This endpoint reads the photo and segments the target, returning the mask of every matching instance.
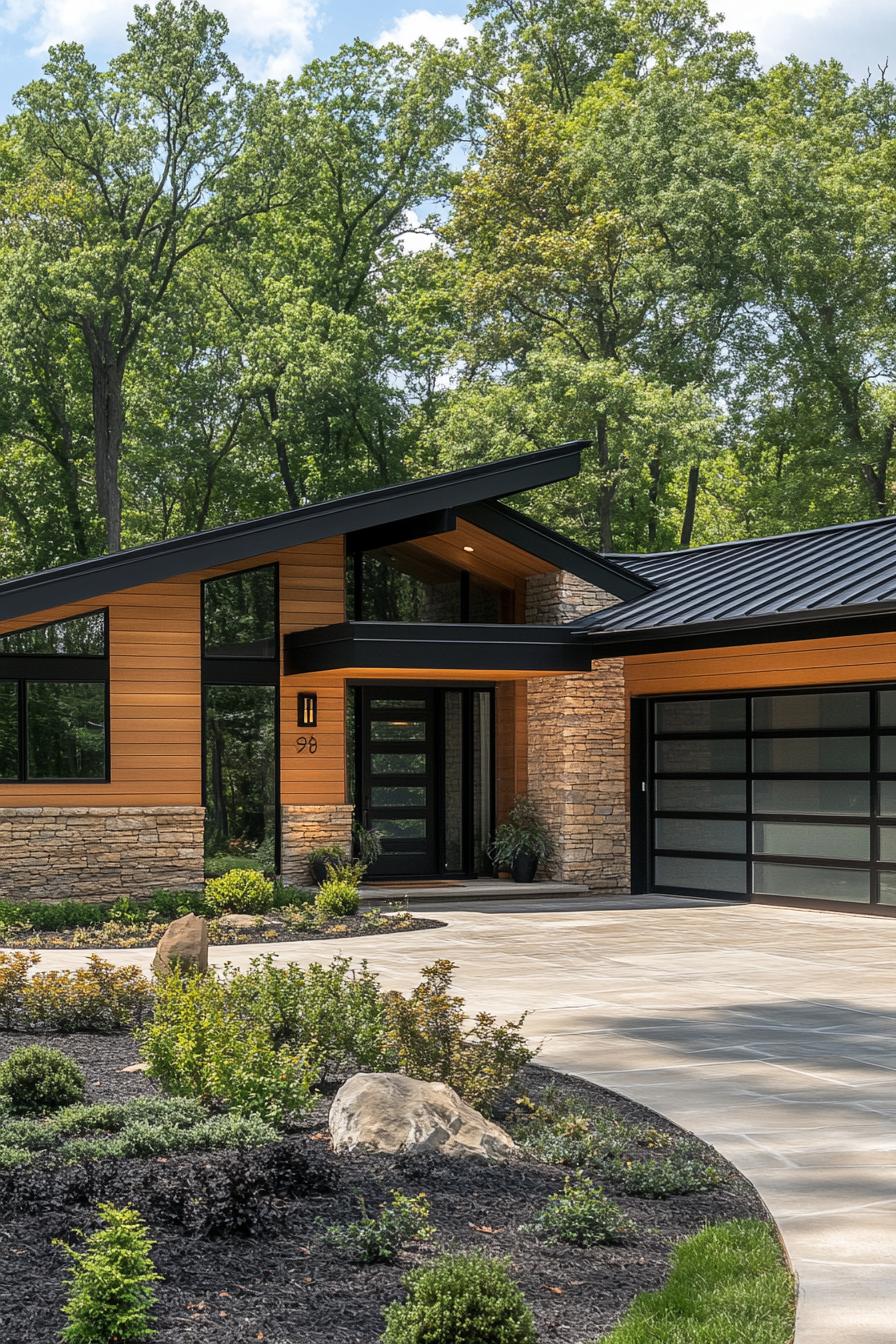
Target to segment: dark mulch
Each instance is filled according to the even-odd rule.
[[[211,945],[218,946],[277,943],[392,935],[446,927],[443,921],[410,916],[397,927],[365,925],[362,915],[340,918],[332,927],[320,929],[289,929],[278,923],[267,923],[259,929],[233,931],[225,937],[210,937]],[[0,932],[0,946],[12,949],[45,950],[77,947],[82,950],[101,953],[105,950],[154,946],[156,940],[150,940],[147,934],[137,934],[123,941],[112,937],[102,940],[102,929],[97,929],[97,943],[85,944],[78,930],[63,930],[56,932],[36,932],[25,937]]]
[[[396,1159],[334,1156],[324,1133],[326,1098],[301,1133],[267,1149],[236,1156],[224,1154],[98,1164],[51,1177],[46,1171],[0,1178],[0,1339],[52,1344],[58,1339],[66,1260],[51,1240],[94,1225],[91,1205],[98,1197],[133,1202],[150,1222],[156,1243],[154,1258],[163,1277],[157,1339],[163,1344],[375,1344],[382,1329],[382,1307],[401,1293],[401,1278],[411,1266],[427,1263],[447,1247],[477,1248],[511,1258],[513,1272],[534,1311],[543,1343],[591,1344],[613,1324],[636,1294],[664,1283],[672,1245],[706,1224],[737,1217],[766,1217],[756,1192],[715,1153],[712,1159],[729,1174],[725,1185],[716,1191],[658,1201],[630,1198],[606,1186],[639,1226],[631,1245],[588,1250],[542,1244],[520,1229],[563,1184],[564,1171],[525,1158],[502,1164],[428,1157]],[[395,1190],[428,1195],[438,1235],[435,1244],[419,1246],[392,1266],[356,1266],[322,1245],[318,1235],[319,1222],[348,1221],[358,1215],[360,1198],[373,1210]],[[92,1094],[108,1098],[151,1092],[153,1084],[142,1075],[119,1072],[135,1056],[129,1037],[68,1036],[50,1042],[76,1056],[90,1077]],[[521,1085],[534,1096],[550,1081],[594,1104],[610,1106],[626,1119],[677,1132],[664,1118],[598,1087],[532,1066]],[[254,1230],[255,1235],[209,1235],[208,1229],[224,1225],[235,1209]],[[0,1055],[32,1038],[0,1035]]]

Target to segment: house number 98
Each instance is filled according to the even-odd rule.
[[[306,752],[313,755],[317,752],[318,746],[317,738],[314,736],[305,736],[303,735],[296,738],[296,750],[299,755]]]

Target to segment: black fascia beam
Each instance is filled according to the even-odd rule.
[[[594,630],[578,628],[574,633],[577,639],[587,642],[595,659],[643,654],[670,653],[714,648],[830,638],[843,636],[888,633],[896,630],[896,604],[890,603],[861,611],[850,609],[801,614],[788,613],[737,620],[670,627]]]
[[[587,549],[519,512],[493,500],[463,507],[458,511],[465,520],[562,570],[567,571],[624,600],[633,600],[644,596],[655,590],[653,584],[627,571],[619,565]]]
[[[542,672],[582,672],[591,670],[592,655],[589,646],[564,626],[529,626],[372,622],[348,622],[287,634],[284,639],[284,667],[287,675],[337,670],[341,668],[367,668],[428,670]]]
[[[457,526],[457,515],[455,509],[443,509],[429,514],[419,515],[386,525],[368,528],[347,534],[346,552],[351,555],[454,531]]]
[[[251,559],[275,551],[446,509],[456,509],[480,500],[529,491],[579,474],[584,439],[530,454],[361,493],[251,521],[239,523],[64,566],[0,583],[0,621],[46,611],[56,606],[98,598],[112,592],[201,570]]]

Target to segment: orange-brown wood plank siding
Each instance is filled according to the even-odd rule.
[[[668,653],[632,656],[625,659],[625,685],[629,696],[660,695],[799,686],[819,686],[840,683],[896,680],[896,633],[861,635]]]

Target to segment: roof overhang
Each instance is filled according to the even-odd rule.
[[[388,623],[351,621],[288,634],[284,638],[285,668],[286,675],[361,669],[478,672],[484,676],[495,671],[523,676],[590,671],[592,658],[590,646],[565,626]]]
[[[573,627],[577,639],[587,642],[593,659],[695,650],[887,633],[896,630],[896,603],[887,602],[804,612],[787,612],[675,626],[598,630]]]
[[[434,527],[442,517],[452,526],[452,512],[479,503],[535,489],[578,475],[582,451],[588,441],[578,440],[544,450],[423,479],[385,487],[293,510],[75,563],[0,583],[0,621],[42,612],[68,603],[89,601],[112,592],[215,567],[249,560],[282,549],[364,530],[383,538],[385,529],[404,526],[411,519],[425,518],[424,528]],[[539,527],[532,523],[531,543],[538,546]]]

